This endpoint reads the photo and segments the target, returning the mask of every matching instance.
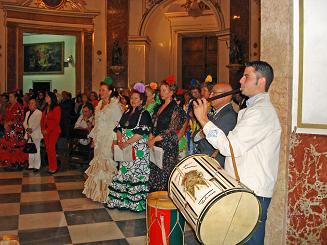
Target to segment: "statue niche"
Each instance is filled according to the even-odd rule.
[[[112,66],[121,66],[122,64],[122,50],[120,46],[119,45],[119,40],[117,39],[115,39],[112,50]]]
[[[119,40],[116,38],[114,41],[112,51],[112,63],[110,67],[110,68],[115,75],[117,76],[123,72],[124,68],[122,60],[122,49],[119,44]]]
[[[230,47],[230,51],[229,55],[230,59],[230,64],[242,64],[243,62],[243,53],[242,53],[240,41],[239,42],[238,38],[234,35],[231,36]]]

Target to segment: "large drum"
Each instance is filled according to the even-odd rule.
[[[256,226],[261,214],[261,207],[259,201],[251,190],[228,175],[226,171],[222,169],[216,160],[206,155],[193,155],[183,159],[175,168],[172,172],[169,183],[169,196],[182,213],[195,232],[199,240],[206,245],[231,244],[237,244],[247,239]]]
[[[174,204],[168,196],[168,192],[164,191],[160,191],[154,192],[148,194],[147,201],[147,244],[152,245],[180,245],[184,244],[184,230],[185,220],[182,214],[178,210]]]

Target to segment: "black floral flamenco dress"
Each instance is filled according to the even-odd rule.
[[[164,139],[155,143],[155,146],[161,147],[164,151],[163,162],[163,168],[161,169],[151,162],[150,165],[150,173],[149,182],[150,192],[157,191],[163,191],[168,189],[168,182],[171,172],[178,162],[179,149],[178,144],[179,140],[177,134],[177,133],[182,127],[186,119],[185,114],[182,108],[178,106],[175,100],[172,100],[162,112],[158,115],[158,111],[154,113],[153,117],[153,121],[154,127],[152,133],[155,137],[159,135]]]

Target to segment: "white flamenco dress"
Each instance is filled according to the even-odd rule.
[[[109,189],[108,187],[117,171],[117,163],[113,160],[112,147],[112,143],[116,136],[113,130],[118,123],[122,115],[121,108],[114,98],[110,103],[100,111],[102,104],[101,100],[95,110],[95,123],[94,127],[88,136],[94,139],[94,157],[89,164],[89,168],[85,172],[88,177],[84,185],[83,195],[84,194],[91,199],[103,203],[107,203]]]

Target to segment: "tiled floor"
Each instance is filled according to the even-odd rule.
[[[136,245],[141,245],[146,244],[146,226],[145,213],[136,213],[127,211],[115,210],[109,210],[105,208],[100,204],[87,199],[82,193],[84,180],[83,173],[78,170],[69,170],[61,172],[51,176],[42,171],[38,173],[29,172],[25,170],[24,172],[0,172],[0,235],[7,234],[11,234],[18,235],[21,244],[39,245],[66,244],[89,244],[98,245],[102,244],[111,245],[123,245],[127,244]],[[188,228],[185,234],[185,240],[187,245],[199,244],[194,237],[194,233]]]

